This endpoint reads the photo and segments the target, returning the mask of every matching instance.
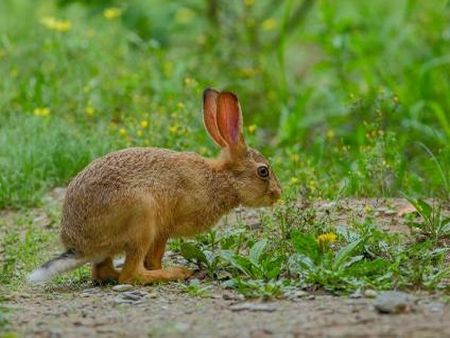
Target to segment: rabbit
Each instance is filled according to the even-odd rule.
[[[179,152],[157,148],[130,148],[110,153],[92,162],[70,182],[64,200],[60,236],[66,251],[43,265],[28,276],[29,283],[42,283],[59,273],[74,269],[86,263],[92,263],[92,279],[96,282],[115,281],[121,283],[148,284],[155,282],[186,279],[193,273],[184,267],[171,267],[163,269],[161,262],[168,239],[195,235],[208,230],[216,224],[223,215],[240,205],[251,207],[271,206],[279,199],[282,191],[280,183],[265,157],[255,150],[247,146],[243,133],[243,117],[237,96],[232,93],[208,88],[203,93],[203,118],[206,129],[212,139],[221,149],[217,159],[205,158],[193,152]],[[125,262],[120,272],[113,266],[113,256],[125,253]]]

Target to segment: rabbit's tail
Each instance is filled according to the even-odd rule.
[[[68,271],[80,266],[89,261],[84,258],[77,257],[76,252],[70,249],[55,258],[50,260],[34,271],[29,275],[27,279],[28,283],[33,284],[40,284],[60,273]]]

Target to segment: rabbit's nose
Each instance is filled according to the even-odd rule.
[[[269,194],[271,198],[275,201],[279,199],[281,196],[281,188],[276,187],[271,190]]]

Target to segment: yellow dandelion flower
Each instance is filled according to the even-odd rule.
[[[208,148],[204,147],[202,147],[199,149],[199,153],[202,155],[207,155],[209,151]]]
[[[17,78],[19,74],[18,70],[16,69],[12,69],[9,74],[10,77],[13,78]]]
[[[122,14],[122,10],[119,8],[115,7],[111,7],[104,10],[103,15],[107,20],[113,20],[121,16]]]
[[[51,30],[59,32],[66,32],[70,30],[72,26],[72,24],[70,20],[60,20],[53,17],[45,17],[40,20],[40,21],[42,25]]]
[[[242,68],[241,67],[240,72],[244,77],[251,78],[257,76],[259,72],[258,69],[250,67],[245,67],[247,68]]]
[[[35,108],[33,112],[35,116],[42,117],[46,117],[50,115],[50,109],[45,107],[41,108]]]
[[[337,235],[334,233],[326,233],[319,235],[316,239],[316,240],[318,244],[321,248],[325,248],[328,245],[335,242],[337,238]]]
[[[200,45],[204,45],[207,41],[207,39],[205,35],[203,34],[199,34],[196,38],[196,42]]]
[[[85,111],[86,115],[91,116],[93,116],[95,111],[95,109],[90,105],[88,105],[85,109]]]
[[[252,134],[256,131],[257,127],[255,124],[251,124],[253,125],[249,125],[248,128],[249,133]]]
[[[188,77],[184,79],[184,84],[188,87],[194,87],[198,85],[198,83],[195,79]]]
[[[274,30],[277,26],[277,20],[273,18],[270,18],[262,22],[261,26],[263,30],[268,31]]]
[[[146,129],[148,126],[148,122],[147,120],[143,120],[140,122],[140,126],[142,129]]]
[[[178,126],[176,125],[174,125],[169,128],[170,133],[174,133],[173,134],[177,133],[178,129]]]
[[[175,17],[175,22],[179,24],[187,24],[191,22],[192,22],[196,15],[194,11],[189,8],[185,7],[182,7],[176,12]]]
[[[127,134],[127,132],[125,128],[120,128],[119,130],[119,134],[122,136],[126,136]]]
[[[290,156],[290,160],[293,162],[298,162],[300,159],[300,157],[298,153],[292,153]]]
[[[335,133],[334,130],[331,129],[327,131],[326,136],[328,139],[331,139],[335,137]]]
[[[296,177],[291,177],[290,179],[290,183],[291,185],[295,185],[295,184],[299,183],[299,179]]]

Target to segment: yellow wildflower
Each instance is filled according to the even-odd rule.
[[[126,136],[127,134],[127,132],[125,128],[120,128],[119,130],[119,134],[122,136]]]
[[[335,137],[335,133],[334,130],[330,129],[329,129],[326,134],[326,137],[329,139],[331,139]]]
[[[290,160],[293,162],[298,162],[300,159],[300,157],[298,153],[292,153],[290,156]]]
[[[316,238],[317,244],[318,242],[319,247],[324,248],[328,245],[335,242],[337,238],[337,235],[334,233],[325,233],[320,235]]]
[[[177,102],[177,108],[181,109],[185,108],[185,106],[183,102],[179,102],[178,104]]]
[[[254,5],[255,1],[256,0],[244,0],[245,7],[246,6],[248,6],[249,7]]]
[[[19,74],[18,70],[16,69],[12,69],[9,74],[10,77],[13,78],[17,78]]]
[[[204,147],[202,147],[199,149],[199,153],[202,155],[207,155],[209,151],[208,148]]]
[[[299,181],[300,180],[296,177],[291,177],[290,182],[291,185],[294,185],[298,183]]]
[[[104,10],[103,14],[106,19],[109,20],[113,20],[121,16],[122,12],[123,11],[119,8],[115,7],[111,7]]]
[[[249,125],[248,128],[249,133],[252,134],[256,131],[257,127],[255,124],[251,124],[253,125]]]
[[[272,18],[266,19],[268,20],[263,21],[261,25],[263,30],[269,31],[273,30],[277,27],[277,23],[276,19]]]
[[[241,67],[240,72],[244,77],[251,78],[257,76],[259,72],[258,69],[250,67],[245,67],[247,68],[242,68]]]
[[[46,117],[50,115],[50,109],[45,107],[41,108],[35,108],[33,112],[35,116],[42,117]]]
[[[185,7],[182,7],[176,12],[175,17],[175,22],[179,23],[180,24],[187,24],[191,22],[192,22],[195,17],[195,12],[189,8]]]
[[[178,126],[176,125],[174,125],[169,128],[170,133],[174,133],[173,134],[177,133],[178,129]]]
[[[189,87],[196,87],[194,86],[198,85],[198,83],[195,79],[188,77],[187,76],[184,80],[184,84]]]
[[[143,129],[147,128],[148,126],[148,121],[146,120],[142,120],[140,123],[140,127]]]
[[[51,30],[53,30],[59,32],[66,32],[70,30],[72,26],[72,25],[71,21],[67,20],[59,20],[53,17],[45,17],[40,20],[40,21],[42,25]]]
[[[93,115],[95,111],[95,109],[90,105],[88,105],[85,109],[85,111],[86,115],[90,116],[94,116]]]

